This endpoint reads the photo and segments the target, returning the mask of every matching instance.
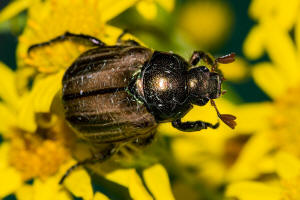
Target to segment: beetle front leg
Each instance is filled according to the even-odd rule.
[[[228,64],[234,61],[235,59],[235,53],[231,53],[224,56],[219,57],[214,60],[210,55],[202,51],[194,51],[189,61],[190,64],[194,66],[196,66],[199,62],[202,59],[204,62],[212,67],[212,71],[216,71],[217,69],[217,63]]]
[[[76,34],[68,32],[63,33],[65,34],[56,37],[48,41],[32,45],[28,48],[27,53],[29,54],[32,50],[37,48],[51,45],[52,43],[59,42],[67,40],[73,40],[77,42],[79,40],[87,42],[87,45],[96,46],[105,46],[105,43],[98,39],[92,36],[81,34]]]
[[[194,66],[196,66],[199,62],[201,59],[206,63],[211,66],[215,64],[214,60],[206,53],[202,51],[194,51],[189,61],[190,64]]]
[[[219,122],[218,122],[215,124],[214,125],[210,123],[202,121],[193,121],[181,122],[181,119],[176,119],[178,120],[172,121],[172,126],[177,129],[181,131],[188,132],[192,132],[199,131],[203,129],[207,129],[208,127],[214,129],[218,128],[219,126]]]

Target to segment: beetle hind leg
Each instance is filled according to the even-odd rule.
[[[85,159],[86,160],[80,161],[78,162],[69,168],[65,173],[61,179],[60,178],[59,184],[63,184],[63,183],[65,180],[72,172],[73,171],[79,167],[82,166],[89,164],[93,164],[106,161],[108,159],[114,155],[114,154],[118,152],[117,147],[118,146],[114,144],[110,144],[108,148],[106,148],[102,151],[97,154],[93,154],[93,157]]]
[[[31,51],[37,48],[38,48],[51,45],[52,43],[59,42],[67,40],[71,40],[77,42],[81,42],[82,44],[83,40],[85,45],[94,46],[105,46],[105,43],[98,39],[92,36],[83,34],[76,34],[68,32],[63,33],[65,34],[56,37],[48,41],[32,45],[28,48],[27,52],[29,55]]]

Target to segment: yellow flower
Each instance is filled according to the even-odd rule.
[[[274,159],[276,152],[283,151],[298,158],[300,154],[299,148],[300,140],[299,134],[300,130],[299,122],[300,108],[299,98],[300,90],[300,72],[299,41],[300,31],[299,1],[291,1],[293,9],[287,10],[280,4],[273,2],[269,5],[270,1],[254,1],[250,8],[250,12],[254,12],[260,22],[250,32],[245,42],[244,47],[245,54],[251,58],[259,58],[266,51],[272,61],[258,63],[253,68],[252,74],[256,82],[270,97],[272,101],[244,104],[235,106],[222,100],[220,109],[233,113],[237,116],[237,126],[234,132],[221,126],[218,130],[206,130],[199,133],[181,133],[182,137],[176,137],[172,142],[172,148],[175,156],[181,164],[194,170],[196,175],[210,184],[220,186],[221,184],[236,183],[247,180],[262,179],[266,176],[277,173]],[[193,109],[185,120],[201,119],[212,122],[217,120],[212,118],[210,112],[206,112],[205,107]],[[180,134],[166,125],[160,127],[160,131]],[[239,192],[241,188],[233,187],[230,191]],[[295,29],[295,35],[291,35],[290,30]],[[272,181],[279,181],[276,177],[272,177]],[[254,8],[254,4],[260,6]]]
[[[233,197],[237,198],[241,200],[250,200],[254,199],[261,200],[298,200],[300,197],[299,185],[300,183],[300,160],[294,156],[288,153],[284,152],[279,152],[274,157],[274,161],[276,170],[275,171],[279,177],[279,181],[275,182],[265,183],[254,181],[242,181],[235,183],[231,184],[227,189],[226,195],[229,197]]]
[[[260,57],[266,52],[270,58],[270,62],[262,62],[255,65],[253,69],[253,77],[257,84],[270,97],[272,101],[264,103],[269,112],[261,121],[266,125],[261,129],[248,128],[253,132],[253,136],[246,143],[234,165],[228,174],[228,179],[231,183],[227,189],[227,196],[233,196],[243,200],[252,199],[254,194],[256,199],[300,199],[299,186],[300,152],[299,148],[300,140],[299,132],[300,132],[299,120],[300,112],[300,105],[299,101],[300,95],[300,60],[299,47],[300,29],[299,0],[289,1],[289,6],[283,6],[285,2],[277,1],[278,2],[270,1],[254,0],[250,7],[250,13],[253,18],[257,19],[259,23],[251,30],[244,44],[244,52],[249,58],[256,59]],[[249,116],[256,117],[258,112],[265,107],[259,107],[253,106],[253,109],[246,114]],[[296,31],[291,34],[290,31],[293,29]],[[251,126],[256,126],[255,122]]]
[[[299,64],[300,59],[298,50],[299,48],[299,43],[295,43],[288,32],[287,25],[281,27],[274,23],[273,18],[260,18],[260,23],[253,28],[245,42],[244,48],[246,54],[253,58],[258,58],[258,52],[267,52],[272,62],[263,62],[256,65],[253,70],[253,76],[256,82],[270,97],[273,101],[269,103],[273,110],[264,120],[265,129],[259,131],[253,139],[257,141],[252,145],[257,148],[256,143],[260,143],[265,145],[265,152],[255,155],[261,155],[266,154],[273,149],[282,149],[300,157],[300,152],[298,147],[300,140],[298,134],[300,127],[298,123],[295,123],[299,118],[300,105],[298,101],[300,90],[299,84],[300,82],[300,71]],[[296,30],[295,37],[297,42],[299,39],[298,28],[300,24],[299,19],[299,1],[291,1],[292,6],[298,8],[298,10],[290,10],[296,12],[298,16],[294,13],[289,13],[297,19],[286,18],[287,23],[296,22],[294,25]],[[285,19],[282,12],[287,12],[279,5],[272,9],[277,10],[276,15],[280,16]],[[252,152],[253,156],[249,156],[245,153],[241,157],[252,157],[255,156]],[[260,140],[264,138],[270,142],[266,143]],[[282,19],[277,19],[282,23],[285,21]],[[253,114],[258,110],[253,108]],[[250,147],[248,152],[249,154],[251,150]]]
[[[137,3],[136,7],[139,13],[146,19],[151,20],[155,18],[157,14],[157,3],[167,11],[169,12],[173,10],[174,6],[174,0],[138,0]]]
[[[87,1],[75,0],[67,0],[63,1],[55,0],[38,1],[22,4],[26,1],[16,1],[1,14],[3,20],[13,16],[23,9],[28,8],[28,18],[24,33],[20,36],[17,53],[18,68],[16,73],[0,62],[1,85],[0,98],[0,117],[1,121],[0,132],[4,140],[0,145],[0,174],[1,178],[0,199],[4,198],[10,194],[14,194],[17,199],[62,199],[72,199],[76,197],[84,199],[110,199],[99,191],[94,191],[90,175],[82,168],[74,171],[65,181],[63,186],[58,183],[66,171],[77,162],[72,157],[71,152],[76,146],[76,137],[61,117],[62,108],[60,102],[59,92],[61,88],[61,80],[64,72],[70,64],[86,47],[68,41],[34,51],[29,56],[26,51],[30,45],[48,40],[67,31],[88,34],[99,38],[109,44],[113,44],[123,30],[107,25],[106,22],[134,4],[135,1],[124,1],[114,4],[111,0],[101,1],[93,0]],[[170,186],[167,173],[159,163],[144,170],[142,178],[134,168],[119,170],[104,174],[106,178],[128,189],[130,196],[135,199],[174,199]]]

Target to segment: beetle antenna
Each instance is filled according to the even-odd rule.
[[[227,125],[231,128],[234,129],[237,124],[235,121],[236,117],[230,114],[220,114],[219,110],[218,110],[214,101],[215,100],[210,99],[211,104],[215,109],[219,118]]]
[[[237,54],[233,53],[229,53],[231,54],[228,54],[224,56],[218,57],[215,61],[215,62],[224,64],[228,64],[234,62],[235,60],[235,55]]]
[[[227,64],[231,63],[235,61],[235,56],[236,54],[232,52],[233,53],[227,54],[227,55],[216,58],[214,64],[212,66],[212,70],[213,72],[217,72],[218,70],[218,65],[216,64],[220,63],[223,64]]]

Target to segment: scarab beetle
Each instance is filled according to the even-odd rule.
[[[76,131],[78,136],[96,146],[102,144],[107,145],[99,151],[99,156],[79,162],[68,170],[60,182],[61,184],[73,169],[83,164],[103,161],[110,157],[126,144],[141,146],[151,143],[159,122],[172,122],[172,126],[182,131],[197,131],[208,128],[217,128],[219,123],[213,124],[201,121],[194,121],[182,122],[181,118],[189,112],[193,104],[203,106],[210,101],[215,108],[220,119],[233,129],[236,125],[234,116],[226,114],[220,114],[213,100],[222,95],[221,86],[223,78],[217,67],[217,63],[230,63],[234,61],[234,54],[232,53],[214,60],[207,54],[201,51],[195,51],[188,62],[177,54],[166,52],[154,51],[141,45],[133,40],[122,40],[124,33],[120,35],[116,45],[110,47],[98,39],[91,36],[66,32],[65,34],[43,43],[33,45],[28,49],[28,53],[36,48],[48,45],[52,43],[68,39],[76,41],[80,40],[95,47],[81,54],[65,72],[62,82],[62,98],[65,111],[65,118]],[[204,66],[196,66],[201,59],[210,66],[211,70]]]

